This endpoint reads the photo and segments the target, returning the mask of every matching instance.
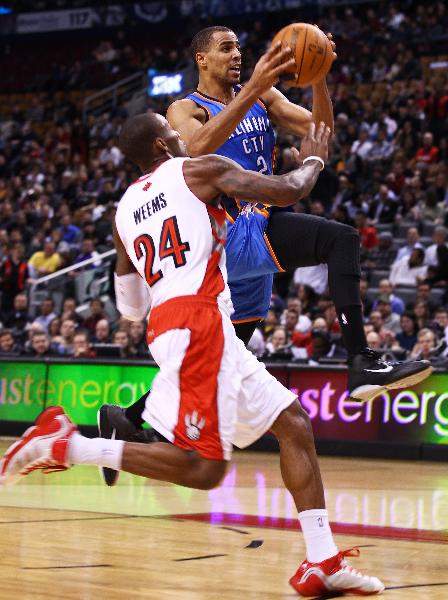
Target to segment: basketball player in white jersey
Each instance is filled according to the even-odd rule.
[[[117,251],[116,276],[117,308],[128,319],[142,319],[150,309],[147,336],[151,353],[160,367],[147,401],[144,418],[171,443],[138,444],[105,438],[90,439],[82,437],[60,406],[47,408],[32,427],[6,453],[0,464],[0,482],[7,483],[36,469],[59,470],[78,464],[99,465],[198,489],[211,489],[221,481],[232,453],[232,444],[245,448],[270,429],[279,440],[282,477],[296,504],[308,556],[289,583],[302,595],[318,595],[327,591],[372,594],[381,592],[385,588],[378,578],[365,576],[349,567],[344,558],[360,553],[356,548],[340,553],[334,543],[325,506],[323,487],[309,418],[291,391],[282,386],[248,350],[236,336],[230,317],[232,309],[225,268],[225,212],[219,202],[220,194],[241,195],[253,201],[281,205],[293,204],[311,190],[326,159],[330,129],[321,123],[316,133],[313,123],[301,146],[302,166],[287,175],[276,177],[245,171],[231,160],[215,155],[189,159],[179,136],[161,115],[145,114],[130,119],[123,126],[120,145],[126,156],[140,167],[144,175],[128,188],[118,206],[114,230],[114,239]]]

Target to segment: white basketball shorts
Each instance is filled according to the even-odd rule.
[[[273,377],[237,337],[230,319],[218,306],[215,299],[201,296],[185,296],[172,299],[155,308],[151,312],[148,328],[148,340],[150,351],[160,370],[154,379],[143,416],[159,433],[179,447],[190,450],[195,450],[204,458],[218,460],[230,460],[233,444],[241,448],[248,446],[269,430],[281,412],[296,400],[296,396]]]

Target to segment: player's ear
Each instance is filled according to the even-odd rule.
[[[154,142],[154,147],[155,145],[156,150],[158,150],[160,154],[166,154],[170,151],[169,150],[168,146],[163,138],[157,137]]]
[[[207,64],[206,54],[205,53],[197,52],[195,57],[198,68],[206,68]]]

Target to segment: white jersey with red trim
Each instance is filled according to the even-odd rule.
[[[183,173],[183,164],[187,158],[172,158],[163,163],[148,175],[143,176],[129,187],[119,202],[115,218],[118,232],[129,257],[136,269],[150,287],[151,308],[178,296],[201,294],[217,298],[221,307],[229,314],[233,312],[227,280],[224,245],[226,236],[225,211],[204,203],[191,192],[186,183]]]

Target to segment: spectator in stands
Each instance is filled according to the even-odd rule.
[[[41,301],[39,309],[40,315],[34,319],[33,323],[40,327],[40,329],[44,331],[48,331],[49,323],[57,316],[54,311],[54,302],[51,297],[47,297]]]
[[[437,163],[439,159],[439,148],[434,145],[434,137],[432,132],[425,132],[423,136],[423,143],[421,147],[417,150],[415,157],[415,161],[417,164],[420,163],[428,164]]]
[[[394,223],[398,208],[397,196],[390,190],[386,184],[380,185],[378,193],[374,197],[369,212],[369,216],[373,224],[381,223],[382,224],[390,224]]]
[[[287,336],[286,343],[290,342],[294,333],[299,323],[300,312],[295,309],[291,308],[285,310],[280,320],[280,322],[285,331]]]
[[[31,342],[29,351],[26,353],[30,356],[41,359],[56,356],[55,352],[51,349],[50,342],[50,337],[48,333],[43,331],[34,331],[31,337]]]
[[[113,137],[106,140],[105,147],[101,151],[98,158],[101,165],[103,165],[108,162],[111,161],[115,167],[119,166],[123,159],[123,156],[120,150],[116,145]]]
[[[436,226],[433,233],[432,239],[433,243],[426,248],[425,259],[425,265],[432,267],[439,268],[441,262],[438,253],[439,248],[448,248],[447,239],[447,229],[443,226]],[[442,261],[445,257],[444,255]]]
[[[403,258],[411,255],[414,248],[424,248],[420,241],[420,236],[417,227],[410,227],[406,234],[406,244],[399,249],[396,258],[396,262]]]
[[[54,272],[60,268],[62,261],[60,256],[55,249],[55,245],[53,241],[46,241],[44,244],[44,250],[36,252],[32,255],[28,263],[29,273],[32,278],[36,279]]]
[[[28,322],[28,301],[25,293],[19,293],[14,297],[13,306],[11,310],[2,314],[2,322],[5,327],[12,330],[14,335],[17,336],[22,334]]]
[[[0,332],[0,356],[19,356],[21,353],[21,348],[16,342],[13,335],[12,331],[8,329],[2,329]]]
[[[95,352],[93,350],[90,345],[88,332],[85,330],[80,330],[75,333],[73,337],[72,352],[72,356],[75,358],[89,358],[95,356]]]
[[[266,318],[262,324],[262,329],[264,340],[268,339],[273,332],[276,327],[280,325],[279,319],[277,314],[275,310],[269,308]]]
[[[94,334],[97,323],[102,319],[107,319],[106,315],[104,311],[104,302],[98,297],[94,298],[90,301],[90,307],[89,315],[82,324],[83,328],[88,330],[92,334]]]
[[[387,295],[390,300],[392,312],[401,315],[405,310],[405,305],[402,299],[394,294],[393,293],[393,287],[389,279],[385,278],[380,281],[378,286],[380,295]],[[378,301],[374,301],[373,307],[376,311],[378,305]]]
[[[280,322],[286,329],[289,334],[294,329],[301,332],[310,331],[312,324],[308,316],[302,314],[302,304],[300,300],[297,296],[290,296],[287,300],[287,306],[280,318]]]
[[[317,298],[317,294],[312,287],[305,284],[299,284],[297,291],[297,296],[301,302],[302,308],[302,314],[309,316],[315,306]]]
[[[48,328],[48,333],[52,342],[61,335],[60,332],[61,325],[62,321],[62,317],[54,317],[50,322]],[[69,317],[65,317],[63,318],[67,318]]]
[[[373,331],[374,331],[379,335],[381,342],[381,346],[386,346],[388,341],[395,336],[391,331],[386,329],[384,325],[383,319],[381,313],[378,311],[373,311],[370,315],[369,320],[373,327]]]
[[[360,237],[361,251],[362,261],[368,256],[369,252],[378,246],[377,231],[375,227],[367,223],[367,215],[363,210],[358,210],[355,216],[355,225],[358,231]]]
[[[332,203],[330,211],[332,215],[338,206],[343,205],[351,199],[353,194],[353,186],[349,179],[348,174],[344,172],[339,173],[338,180],[338,190],[334,198]]]
[[[373,145],[372,141],[369,138],[369,132],[365,129],[361,129],[359,133],[358,139],[354,141],[351,147],[351,154],[357,155],[360,159],[364,160],[366,159]]]
[[[375,163],[379,163],[388,160],[391,156],[394,150],[394,143],[387,140],[387,133],[384,128],[380,128],[378,132],[376,140],[373,142],[372,146],[367,154],[365,161],[371,165]]]
[[[60,335],[52,340],[54,345],[57,350],[58,354],[65,355],[69,355],[73,353],[73,341],[76,329],[76,324],[73,320],[69,319],[64,319],[61,323],[60,331]]]
[[[435,312],[433,321],[431,325],[431,329],[434,330],[439,338],[444,340],[448,345],[448,310],[444,307],[438,307]]]
[[[94,211],[94,220],[98,220],[103,214],[106,206],[114,205],[119,199],[119,193],[114,188],[112,180],[105,180],[102,191],[98,194],[97,201],[97,207]]]
[[[416,286],[418,282],[426,277],[427,272],[427,268],[424,264],[425,251],[421,248],[417,247],[411,253],[410,257],[404,257],[400,260],[394,262],[391,271],[390,280],[393,286]]]
[[[417,342],[411,352],[410,358],[414,360],[430,360],[435,357],[436,351],[435,353],[438,340],[436,335],[433,331],[428,328],[423,328],[418,332],[417,337]]]
[[[76,246],[80,243],[81,239],[81,230],[77,226],[72,223],[71,216],[70,214],[66,214],[60,219],[60,224],[59,231],[61,235],[61,239],[65,242],[71,246]]]
[[[25,250],[22,244],[16,243],[8,249],[8,253],[5,259],[0,266],[0,284],[2,291],[2,317],[7,313],[11,311],[13,307],[14,299],[17,295],[25,290],[28,277],[28,267],[27,262],[24,258]]]
[[[149,355],[148,345],[146,341],[146,329],[144,321],[132,321],[129,327],[129,332],[130,342],[132,350],[136,357],[148,357]]]
[[[289,358],[292,356],[288,339],[288,335],[285,327],[280,326],[275,328],[267,343],[266,342],[265,358],[272,358],[273,355],[283,358]]]
[[[65,297],[62,305],[61,318],[64,319],[69,319],[73,320],[76,324],[76,326],[79,326],[82,320],[76,311],[76,301],[74,297],[67,296]]]
[[[440,303],[433,298],[431,294],[431,287],[427,281],[420,281],[417,286],[415,298],[415,302],[424,302],[427,307],[430,314],[433,314],[435,310]]]
[[[126,358],[130,359],[135,357],[135,353],[131,346],[129,333],[125,330],[119,329],[114,332],[112,340],[114,344],[120,345],[120,358]]]
[[[400,318],[398,314],[392,312],[391,299],[388,294],[381,294],[378,300],[377,305],[377,309],[380,313],[383,319],[383,323],[385,328],[391,331],[395,334],[399,332],[401,328],[400,325]]]
[[[106,318],[102,318],[96,323],[94,336],[92,340],[93,343],[106,344],[111,342],[110,335],[110,326],[109,322]]]
[[[422,300],[419,300],[414,303],[413,312],[415,316],[418,330],[428,328],[430,324],[431,317],[429,308],[428,303]]]
[[[94,259],[98,257],[99,253],[95,251],[94,247],[94,243],[93,239],[89,238],[84,238],[81,244],[80,251],[78,255],[74,258],[74,264],[77,264],[85,260]],[[75,271],[78,273],[86,270],[90,270],[101,265],[101,260],[97,260]]]
[[[401,348],[409,354],[414,347],[417,341],[417,322],[414,313],[410,311],[406,311],[401,315],[400,320],[400,325],[401,329],[395,336],[398,343]]]
[[[326,305],[323,311],[323,316],[326,321],[329,334],[339,336],[341,333],[341,329],[337,315],[334,303],[330,300],[330,301],[325,303]]]
[[[414,212],[416,220],[421,223],[431,222],[437,225],[443,224],[446,208],[443,202],[438,200],[437,194],[435,188],[430,188],[425,191],[424,196],[418,203]]]
[[[367,256],[365,261],[365,265],[368,269],[375,270],[373,269],[385,270],[390,268],[396,256],[396,251],[393,247],[393,236],[391,232],[385,231],[379,234],[378,239],[378,246],[372,249]]]
[[[380,336],[374,331],[370,331],[366,336],[367,343],[369,347],[375,350],[380,350],[384,347],[382,345]]]

